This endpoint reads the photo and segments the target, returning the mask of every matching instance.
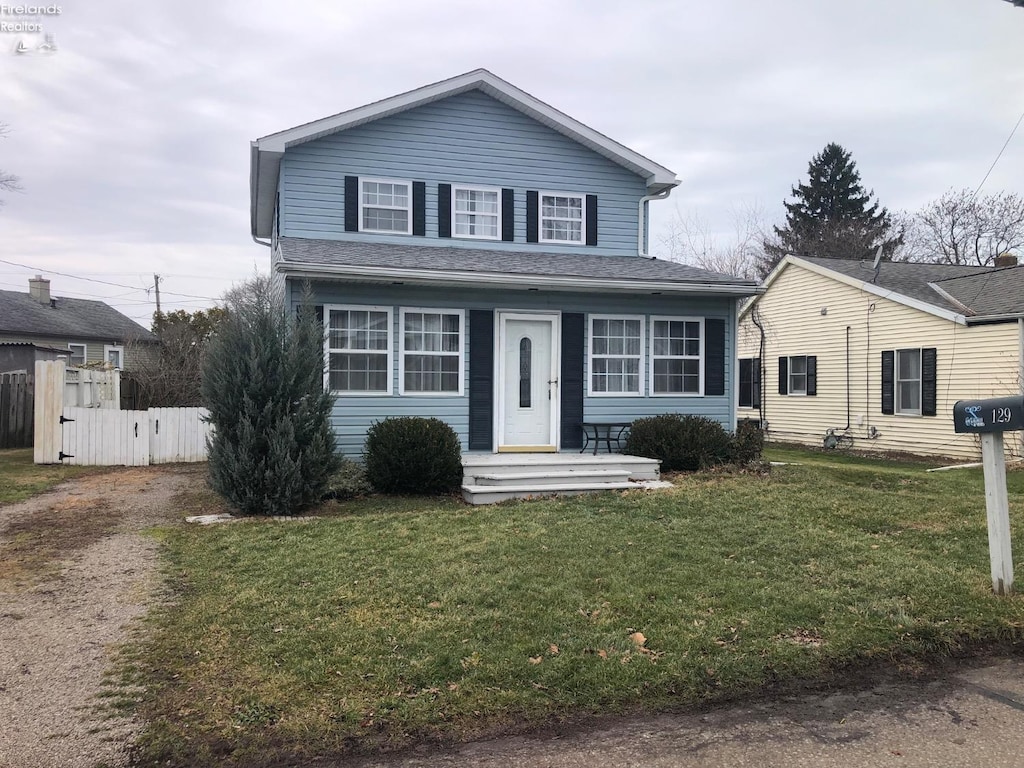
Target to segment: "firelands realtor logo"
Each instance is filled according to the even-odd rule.
[[[46,28],[52,18],[60,16],[63,12],[63,7],[59,5],[9,5],[0,3],[0,33],[18,35],[12,51],[17,55],[44,54],[54,54],[57,49],[54,33]]]

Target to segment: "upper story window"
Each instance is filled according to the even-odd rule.
[[[87,344],[69,343],[68,348],[71,352],[69,360],[69,365],[78,367],[86,365],[87,360]]]
[[[387,307],[359,306],[325,306],[325,318],[327,326],[326,351],[328,361],[326,379],[327,386],[333,391],[351,394],[391,394],[391,309]]]
[[[405,234],[411,234],[412,206],[411,183],[406,181],[360,178],[360,231]]]
[[[453,236],[497,240],[501,235],[501,192],[497,189],[452,186],[452,208]]]
[[[700,395],[703,389],[702,372],[702,355],[703,321],[699,318],[652,317],[652,345],[653,395],[676,395],[683,394]]]
[[[551,243],[583,243],[585,238],[585,199],[583,195],[540,193],[540,242]]]
[[[638,316],[602,316],[592,315],[590,319],[589,394],[593,396],[637,396],[642,395],[645,318]]]

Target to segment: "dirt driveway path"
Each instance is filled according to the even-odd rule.
[[[201,479],[202,467],[148,467],[116,470],[78,478],[21,503],[0,507],[0,768],[91,768],[97,764],[122,765],[136,724],[124,718],[112,718],[95,710],[104,673],[110,668],[113,647],[127,639],[131,621],[142,615],[158,596],[157,542],[143,533],[149,528],[182,519],[174,510],[174,496]]]

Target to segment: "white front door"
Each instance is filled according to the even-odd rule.
[[[498,451],[557,451],[558,382],[559,362],[557,345],[559,316],[549,314],[499,313],[498,423],[499,428]]]

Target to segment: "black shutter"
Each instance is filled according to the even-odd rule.
[[[816,356],[806,356],[806,396],[816,396],[817,392],[816,379]]]
[[[426,223],[425,200],[425,182],[412,182],[412,234],[415,236],[425,236]]]
[[[586,195],[586,232],[585,241],[587,246],[596,246],[598,243],[598,199],[596,195]]]
[[[894,414],[895,396],[895,352],[891,350],[881,352],[881,412],[884,414]]]
[[[714,396],[725,394],[725,342],[726,338],[725,321],[721,319],[705,319],[705,395]]]
[[[778,391],[780,395],[788,395],[788,357],[778,357],[779,373]]]
[[[535,243],[539,242],[539,195],[537,191],[526,191],[526,226],[527,228],[526,239],[528,243]]]
[[[345,176],[344,191],[344,224],[346,232],[355,232],[359,231],[359,180],[357,176]]]
[[[752,404],[752,408],[761,408],[761,383],[762,379],[761,364],[761,357],[753,358],[752,383],[753,383]]]
[[[469,435],[468,444],[470,450],[492,450],[493,446],[494,356],[494,313],[489,310],[470,310],[469,315]]]
[[[937,352],[936,348],[923,348],[921,353],[922,390],[921,403],[923,416],[937,416]]]
[[[509,188],[503,188],[501,192],[501,209],[502,213],[501,230],[501,240],[508,242],[514,242],[514,223],[515,219],[514,196],[514,190]]]
[[[563,313],[561,320],[562,324],[561,343],[560,405],[561,448],[582,448],[583,444],[582,427],[584,399],[584,326],[585,322],[583,313]]]
[[[753,407],[753,360],[749,358],[739,359],[739,392],[738,403],[739,407]]]
[[[452,231],[452,217],[451,184],[438,184],[438,237],[443,238],[450,238]]]

